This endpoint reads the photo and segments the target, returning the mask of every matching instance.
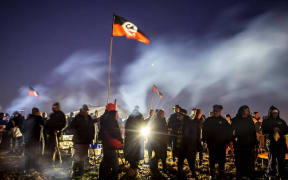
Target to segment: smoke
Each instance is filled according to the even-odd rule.
[[[79,108],[83,104],[96,104],[105,102],[105,93],[97,90],[105,88],[106,84],[102,81],[106,67],[106,65],[103,61],[103,56],[98,53],[86,51],[80,51],[75,53],[69,57],[61,64],[56,68],[50,74],[43,78],[43,83],[32,86],[40,93],[40,98],[33,97],[28,95],[28,87],[21,87],[19,91],[19,95],[16,99],[15,98],[7,109],[8,112],[23,109],[29,112],[33,106],[39,107],[41,111],[49,110],[53,102],[59,101],[62,106],[64,111],[71,111]]]
[[[210,110],[212,105],[216,103],[224,104],[228,112],[236,112],[238,107],[243,104],[252,105],[253,109],[261,112],[266,111],[271,104],[280,105],[283,109],[288,107],[287,101],[288,97],[285,93],[287,86],[288,88],[286,65],[288,65],[287,57],[288,53],[288,18],[287,14],[281,16],[273,14],[266,14],[251,21],[243,31],[233,36],[226,39],[206,38],[201,39],[192,37],[183,40],[175,41],[171,41],[167,38],[163,40],[153,41],[150,47],[144,47],[139,50],[140,54],[137,60],[126,68],[123,78],[123,84],[120,88],[120,93],[131,110],[136,104],[143,108],[152,103],[152,108],[164,108],[169,111],[173,104],[179,104],[186,108],[199,107],[204,107],[207,112]],[[152,88],[155,83],[164,94],[163,100],[150,103],[157,97],[150,99]]]
[[[242,31],[232,36],[214,36],[218,33],[212,32],[205,37],[183,37],[179,34],[179,40],[169,37],[153,40],[150,46],[139,46],[136,59],[130,64],[126,65],[119,77],[111,77],[120,80],[119,86],[114,88],[112,93],[118,100],[119,104],[126,106],[127,110],[131,111],[138,104],[143,112],[150,108],[164,108],[169,113],[173,104],[179,104],[185,108],[202,107],[206,113],[211,110],[212,105],[218,103],[223,104],[226,112],[235,113],[240,105],[245,104],[249,105],[253,111],[266,112],[270,105],[274,104],[281,109],[287,109],[287,103],[288,97],[286,91],[288,87],[287,77],[288,73],[286,69],[288,62],[287,58],[288,52],[288,14],[270,14],[261,15],[248,23]],[[107,57],[95,52],[80,51],[68,58],[47,76],[46,83],[41,83],[32,87],[39,91],[41,99],[27,96],[27,89],[22,86],[18,97],[8,106],[8,111],[17,110],[24,108],[29,109],[34,106],[46,109],[50,108],[51,104],[56,101],[60,102],[66,112],[77,109],[83,104],[103,105],[105,101]],[[164,98],[160,100],[158,96],[152,93],[152,84],[157,85],[160,91],[164,94]],[[288,112],[283,112],[286,117]]]

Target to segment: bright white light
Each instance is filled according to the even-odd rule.
[[[154,64],[154,63],[152,63],[151,65],[153,68]]]
[[[142,128],[140,133],[142,134],[140,135],[146,137],[149,136],[150,132],[150,128],[146,127],[144,127],[145,128]]]

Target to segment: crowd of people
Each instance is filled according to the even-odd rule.
[[[207,149],[209,156],[209,173],[212,178],[220,177],[225,180],[225,162],[228,149],[232,150],[235,158],[236,174],[237,179],[255,179],[255,161],[260,149],[265,147],[269,154],[269,162],[266,175],[273,176],[278,176],[283,179],[288,177],[285,171],[285,155],[288,151],[285,136],[288,132],[288,127],[285,121],[280,118],[280,111],[276,107],[271,106],[266,117],[262,120],[258,112],[251,113],[249,107],[245,105],[240,107],[234,119],[229,114],[222,116],[223,105],[214,105],[213,110],[206,119],[201,109],[193,109],[189,115],[187,110],[177,105],[173,107],[174,112],[167,120],[164,110],[160,109],[150,110],[148,118],[144,118],[137,105],[126,121],[123,128],[119,120],[119,115],[115,104],[110,103],[106,105],[106,109],[103,115],[99,117],[97,113],[93,118],[89,113],[88,105],[83,105],[76,117],[72,113],[68,119],[61,110],[59,102],[52,105],[52,112],[48,118],[47,113],[41,113],[38,108],[33,108],[31,113],[26,119],[17,111],[11,116],[0,112],[0,141],[1,149],[5,139],[9,139],[11,153],[24,154],[25,160],[25,173],[34,170],[39,170],[39,158],[43,155],[52,166],[57,160],[61,161],[61,154],[59,148],[59,137],[62,131],[73,133],[73,159],[72,170],[74,177],[81,177],[84,172],[84,164],[88,157],[88,150],[91,143],[102,143],[103,158],[100,165],[99,174],[99,179],[118,179],[119,168],[118,161],[120,148],[124,151],[124,159],[130,164],[127,176],[132,177],[137,176],[137,171],[140,160],[144,160],[144,150],[147,148],[151,173],[155,175],[161,170],[167,172],[167,149],[171,147],[173,161],[177,162],[178,171],[178,177],[186,177],[182,167],[186,158],[193,177],[197,176],[195,170],[196,158],[198,154],[200,166],[203,159],[203,150]],[[161,159],[162,169],[158,164]],[[215,168],[218,163],[218,172]],[[264,136],[266,141],[261,141]]]

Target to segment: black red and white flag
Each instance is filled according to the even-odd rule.
[[[142,32],[141,31],[136,25],[120,16],[114,14],[113,17],[113,29],[112,36],[125,36],[130,39],[134,39],[143,43],[148,44],[150,43],[150,41],[148,37]]]
[[[33,88],[30,86],[29,85],[29,89],[28,93],[30,96],[34,96],[35,97],[40,98],[40,94]]]
[[[153,85],[152,89],[154,93],[155,92],[160,98],[161,100],[163,98],[163,94],[161,93],[156,85]]]

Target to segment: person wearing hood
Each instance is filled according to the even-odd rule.
[[[280,110],[273,106],[271,106],[268,113],[268,118],[264,120],[262,126],[262,130],[264,135],[267,136],[267,146],[269,153],[269,162],[267,171],[268,175],[276,176],[276,166],[278,166],[278,170],[279,176],[283,179],[287,178],[287,175],[285,175],[285,153],[287,153],[287,147],[285,137],[288,133],[288,127],[286,123],[283,119],[280,118]]]
[[[71,120],[70,128],[73,135],[73,146],[74,150],[73,159],[73,177],[82,176],[84,172],[84,168],[85,162],[88,158],[88,152],[89,144],[91,144],[93,140],[95,131],[94,130],[94,123],[91,117],[88,113],[89,109],[87,105],[84,104],[80,110],[79,115],[78,113],[72,121]]]
[[[141,136],[140,132],[143,127],[145,127],[145,121],[143,115],[139,112],[139,108],[137,105],[128,118],[125,125],[125,138],[124,151],[125,159],[130,163],[130,167],[128,175],[133,177],[137,176],[137,174],[138,164],[140,160],[144,159],[144,138],[142,137]]]
[[[13,117],[12,117],[7,125],[6,129],[10,131],[11,135],[10,144],[11,153],[21,154],[23,149],[22,150],[23,138],[23,127],[24,117],[17,111],[13,113]]]
[[[223,107],[222,105],[214,105],[213,108],[213,115],[206,120],[203,125],[203,130],[202,134],[203,136],[202,140],[207,143],[208,148],[209,152],[209,158],[210,174],[214,179],[215,177],[215,164],[218,163],[219,165],[219,173],[220,177],[223,177],[225,171],[226,149],[226,144],[230,142],[232,139],[233,135],[231,126],[221,114]]]
[[[235,118],[232,121],[232,126],[234,137],[234,151],[235,155],[236,175],[237,179],[240,179],[244,177],[252,179],[255,179],[255,157],[257,151],[256,151],[258,143],[257,139],[255,126],[251,116],[249,107],[245,105],[240,107]]]
[[[151,142],[151,147],[153,151],[154,149],[155,155],[151,161],[151,167],[152,173],[156,173],[157,175],[158,167],[158,162],[160,158],[162,162],[163,171],[166,171],[167,166],[166,165],[167,152],[168,138],[168,128],[167,123],[165,118],[165,114],[163,110],[161,110],[157,109],[156,112],[155,118],[151,121],[151,135],[152,137],[150,138]]]
[[[116,110],[116,105],[110,103],[106,105],[106,109],[104,114],[100,117],[100,123],[99,138],[102,142],[103,148],[103,158],[100,164],[99,175],[99,179],[108,180],[114,180],[118,179],[118,163],[117,150],[122,148],[123,140],[121,136],[121,134],[118,122],[119,116],[117,111]]]
[[[51,165],[52,164],[57,160],[52,158],[54,155],[57,151],[56,137],[57,139],[59,135],[60,137],[60,133],[66,126],[66,117],[64,113],[61,110],[60,104],[57,102],[53,104],[52,109],[53,112],[50,115],[45,125],[45,129],[47,133],[47,146],[46,150],[48,151],[48,161],[51,161]],[[58,157],[59,159],[61,158],[59,157]]]
[[[24,154],[25,158],[25,172],[29,173],[32,169],[36,170],[40,170],[39,167],[39,159],[41,155],[41,144],[42,146],[41,137],[41,128],[44,124],[43,117],[42,119],[41,114],[38,108],[34,107],[32,110],[32,112],[24,122],[23,129],[24,134],[25,150]]]

